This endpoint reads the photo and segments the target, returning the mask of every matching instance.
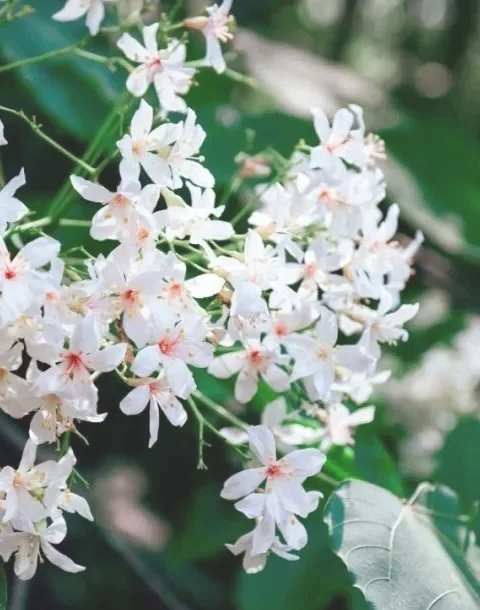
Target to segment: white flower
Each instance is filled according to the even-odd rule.
[[[51,17],[55,20],[63,22],[73,21],[79,19],[86,15],[86,24],[92,36],[97,35],[105,15],[105,3],[108,0],[67,0],[65,6]]]
[[[315,327],[315,335],[296,333],[288,338],[285,343],[289,352],[295,360],[292,376],[292,381],[310,377],[317,396],[320,400],[326,398],[335,379],[335,368],[337,364],[355,372],[364,372],[370,368],[374,362],[373,358],[369,356],[363,347],[352,345],[336,346],[338,335],[337,316],[327,309],[322,307],[321,316]]]
[[[166,49],[159,50],[157,44],[157,32],[160,24],[156,23],[143,28],[143,35],[144,47],[129,34],[124,33],[116,44],[130,60],[141,64],[131,72],[127,80],[127,88],[135,97],[143,97],[153,82],[162,109],[167,112],[187,112],[187,106],[185,102],[178,94],[187,94],[196,69],[186,67],[184,63],[186,58],[186,46],[176,40],[171,40]]]
[[[36,393],[40,394],[57,393],[70,388],[74,389],[82,395],[88,397],[94,387],[90,378],[90,372],[108,372],[114,370],[124,360],[127,344],[121,343],[100,349],[101,337],[98,321],[91,313],[75,325],[68,347],[56,346],[46,347],[44,361],[53,365],[37,377],[34,384]]]
[[[371,423],[374,419],[375,415],[375,406],[370,406],[364,407],[352,412],[342,403],[328,405],[326,410],[321,412],[322,418],[325,424],[325,434],[321,446],[323,451],[327,451],[330,446],[335,445],[345,446],[354,444],[353,434],[356,427],[360,425]]]
[[[285,453],[291,451],[293,447],[318,441],[319,437],[319,429],[305,426],[298,423],[292,422],[288,418],[295,414],[288,414],[286,399],[282,396],[265,405],[261,418],[261,424],[269,428],[274,435],[278,449]],[[248,442],[248,433],[240,428],[227,427],[220,430],[220,432],[231,444],[240,445]]]
[[[159,420],[159,407],[173,426],[183,426],[187,419],[187,414],[184,408],[180,402],[175,396],[164,375],[161,374],[158,378],[147,378],[135,381],[136,386],[120,403],[120,408],[125,415],[135,415],[144,411],[147,405],[149,405],[149,424],[150,432],[149,449],[155,444],[158,438]]]
[[[226,548],[236,556],[244,553],[244,557],[242,563],[244,569],[247,574],[254,574],[263,570],[266,564],[268,552],[253,555],[253,543],[254,531],[243,535],[233,544],[225,544]],[[275,537],[273,542],[269,549],[274,554],[288,561],[297,561],[299,557],[291,553],[293,549],[286,544],[283,544],[278,537]]]
[[[16,519],[29,522],[34,522],[47,517],[47,511],[42,501],[43,490],[49,482],[56,466],[55,462],[46,462],[37,466],[34,465],[37,447],[31,440],[27,440],[18,469],[16,470],[9,466],[2,468],[0,472],[0,491],[5,494],[3,523]]]
[[[392,297],[388,292],[383,291],[380,297],[377,311],[373,312],[367,323],[365,330],[359,343],[373,358],[378,359],[381,354],[379,343],[394,344],[399,341],[406,341],[408,338],[408,332],[402,328],[404,324],[415,316],[419,308],[419,304],[409,305],[402,305],[396,311],[389,313],[392,306]]]
[[[2,121],[0,119],[0,147],[1,145],[5,145],[8,143],[4,136],[4,126]]]
[[[204,17],[197,17],[185,20],[185,26],[202,31],[206,39],[207,49],[205,63],[211,66],[219,73],[225,72],[226,64],[222,52],[220,42],[227,42],[234,38],[230,28],[230,20],[229,13],[234,0],[224,0],[220,6],[216,4],[207,8],[208,18]]]
[[[143,100],[132,119],[130,133],[124,136],[117,144],[123,158],[120,166],[121,175],[129,177],[134,180],[138,180],[141,166],[155,184],[175,189],[182,187],[182,178],[189,180],[198,185],[207,188],[214,187],[214,179],[211,173],[194,158],[197,154],[206,136],[205,132],[196,122],[196,114],[189,109],[185,121],[176,124],[168,123],[159,126],[152,131],[153,119],[153,108]]]
[[[239,402],[246,403],[250,401],[257,392],[259,376],[276,391],[281,392],[286,391],[290,384],[289,375],[277,365],[289,360],[275,350],[271,350],[257,340],[252,339],[248,344],[246,349],[225,354],[215,358],[208,368],[208,372],[218,378],[225,379],[239,373],[235,385],[235,397]]]
[[[251,555],[264,554],[274,543],[276,526],[278,526],[288,545],[292,548],[299,549],[306,545],[307,539],[306,531],[295,515],[304,517],[317,508],[321,494],[317,492],[306,492],[302,486],[305,479],[318,473],[325,462],[325,455],[316,449],[296,450],[277,461],[273,432],[264,426],[252,426],[248,430],[250,447],[261,467],[250,468],[234,475],[225,482],[221,495],[224,499],[233,500],[244,499],[236,503],[236,508],[250,518],[260,519],[253,533]],[[255,492],[265,480],[265,493]]]
[[[231,238],[235,234],[232,225],[228,222],[209,218],[212,216],[217,219],[224,212],[224,206],[215,207],[215,192],[211,189],[202,190],[194,185],[186,183],[191,195],[191,202],[190,206],[180,197],[167,189],[161,189],[167,205],[167,209],[158,213],[158,217],[161,228],[164,229],[168,239],[183,239],[188,237],[191,244],[197,245],[203,240],[223,241]]]
[[[325,112],[319,108],[312,109],[314,120],[315,129],[320,140],[320,145],[311,151],[311,168],[322,168],[335,172],[341,171],[344,165],[339,162],[343,160],[361,167],[367,164],[368,158],[364,140],[365,132],[361,109],[357,106],[351,105],[349,110],[341,109],[336,113],[331,127]],[[354,128],[355,120],[359,126]]]
[[[142,189],[140,183],[134,180],[128,180],[122,181],[116,192],[112,192],[100,185],[73,175],[70,178],[74,188],[85,200],[102,204],[102,208],[93,216],[90,232],[92,238],[97,240],[114,239],[125,241],[129,239],[131,232],[136,230],[142,214],[151,214],[157,205],[160,194],[160,187],[156,185],[147,185]]]
[[[11,316],[16,317],[22,314],[34,303],[42,302],[46,289],[43,275],[39,269],[54,260],[60,251],[60,243],[49,237],[39,237],[23,247],[12,260],[10,254],[4,242],[0,239],[0,289],[2,293],[2,305],[1,310],[4,316]]]
[[[55,471],[45,491],[43,502],[47,508],[50,515],[55,515],[58,509],[71,513],[76,513],[89,521],[93,521],[93,517],[89,506],[86,500],[82,497],[70,491],[68,487],[68,481],[73,471],[77,461],[71,448],[69,448],[65,455],[61,458],[55,466]]]
[[[204,341],[208,334],[208,328],[199,319],[193,318],[180,321],[166,305],[162,310],[156,310],[150,333],[149,345],[138,352],[132,366],[132,372],[141,377],[147,377],[161,364],[165,372],[166,378],[176,396],[186,399],[196,387],[192,374],[187,365],[202,368],[207,367],[211,363],[213,352],[213,347]]]
[[[15,575],[21,580],[28,580],[34,576],[41,554],[54,565],[68,572],[75,573],[83,571],[84,567],[76,564],[69,558],[58,551],[53,545],[58,544],[66,537],[67,529],[64,518],[59,512],[53,519],[50,525],[47,525],[46,520],[42,520],[38,524],[26,526],[24,532],[17,532],[3,535],[0,547],[0,553],[5,562],[16,552],[14,567]]]

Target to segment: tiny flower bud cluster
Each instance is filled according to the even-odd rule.
[[[233,445],[248,442],[255,461],[252,467],[228,479],[221,496],[237,501],[236,508],[256,523],[254,529],[228,548],[235,554],[245,553],[244,565],[248,572],[263,568],[269,551],[290,560],[307,542],[307,532],[299,520],[317,508],[321,494],[303,490],[304,480],[319,473],[331,445],[353,445],[355,427],[373,421],[374,407],[362,406],[389,373],[375,371],[382,345],[407,339],[403,325],[416,314],[417,305],[398,305],[421,234],[404,249],[394,240],[399,209],[393,204],[384,216],[379,206],[385,196],[384,177],[376,161],[383,153],[379,141],[366,134],[361,109],[355,106],[338,111],[331,125],[321,109],[312,110],[318,141],[315,147],[302,146],[276,168],[266,154],[238,159],[245,164],[242,178],[276,176],[254,192],[246,233],[239,234],[235,223],[221,218],[226,208],[215,205],[215,179],[199,153],[207,135],[182,97],[188,90],[195,70],[185,64],[186,46],[171,38],[158,49],[159,24],[143,27],[143,44],[123,33],[117,45],[136,66],[131,72],[126,87],[136,97],[144,96],[152,83],[158,98],[157,109],[142,99],[116,149],[120,155],[118,188],[113,190],[75,174],[70,184],[84,201],[99,205],[90,227],[91,238],[116,242],[109,254],[75,261],[61,253],[61,243],[45,235],[23,244],[25,207],[14,195],[25,182],[23,171],[0,191],[0,408],[17,419],[31,414],[30,437],[18,472],[7,466],[0,471],[0,508],[4,514],[0,540],[0,553],[5,559],[17,552],[16,572],[22,579],[32,576],[40,554],[65,570],[79,569],[51,547],[65,537],[66,527],[61,512],[66,509],[90,518],[87,504],[67,489],[75,460],[70,449],[57,461],[34,467],[35,444],[56,443],[70,433],[79,434],[78,421],[100,422],[96,378],[113,370],[129,389],[119,406],[127,416],[149,411],[149,448],[157,442],[162,417],[174,426],[184,426],[189,412],[199,421],[200,449],[203,453],[203,424]],[[262,382],[282,396],[266,406],[260,426],[248,427],[197,389],[196,369],[206,369],[213,378],[230,379],[237,402],[250,404]],[[219,71],[225,69],[218,41],[228,41],[230,0],[208,9],[208,17],[187,22],[186,27],[202,30],[207,39],[209,64]],[[105,10],[103,0],[70,0],[55,19],[70,20],[86,14],[88,27],[97,32]],[[199,409],[201,403],[237,426],[218,431]],[[186,118],[174,123],[168,115],[175,110]],[[6,143],[0,123],[0,144]],[[276,448],[285,455],[277,459]]]

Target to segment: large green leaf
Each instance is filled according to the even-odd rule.
[[[477,418],[471,417],[459,422],[447,437],[445,443],[438,456],[438,467],[436,475],[436,479],[452,487],[459,495],[467,507],[480,500],[480,423]]]
[[[428,484],[421,484],[410,500],[404,502],[386,490],[368,483],[353,480],[343,483],[332,496],[326,508],[326,521],[329,527],[333,548],[346,565],[353,578],[355,587],[361,590],[373,610],[477,610],[480,606],[480,588],[475,571],[467,559],[466,552],[475,550],[469,525],[461,516],[457,495],[446,487],[434,487]]]
[[[448,251],[478,259],[480,255],[480,235],[477,229],[480,222],[480,147],[474,135],[466,131],[459,122],[445,117],[426,117],[419,119],[407,119],[397,126],[383,131],[389,154],[406,171],[403,181],[399,172],[392,172],[389,183],[393,188],[396,184],[400,189],[392,193],[399,198],[405,214],[434,241]],[[413,188],[408,189],[408,182]]]
[[[30,91],[36,102],[52,120],[68,133],[83,141],[88,141],[92,139],[113,104],[125,86],[125,73],[121,72],[113,73],[103,64],[67,54],[60,57],[24,66],[15,70],[15,74]],[[29,16],[4,26],[0,38],[0,61],[2,64],[18,61],[77,44],[86,34],[85,24],[81,21],[66,24],[53,21],[51,17],[61,4],[53,0],[44,0],[35,3],[35,12]],[[111,45],[100,39],[88,44],[89,50],[109,53],[108,49]],[[0,84],[3,77],[0,73]]]
[[[263,572],[254,575],[240,574],[236,594],[236,602],[238,610],[266,610],[272,608],[276,610],[319,610],[324,608],[334,597],[347,591],[349,586],[347,573],[341,563],[330,550],[327,529],[322,521],[320,514],[316,513],[307,519],[306,524],[309,537],[308,545],[300,552],[300,559],[295,562],[288,562],[273,555],[269,556],[266,568]]]

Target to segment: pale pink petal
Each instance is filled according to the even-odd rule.
[[[266,514],[254,530],[251,555],[257,555],[265,553],[270,549],[274,541],[275,535],[275,521],[271,515]]]
[[[221,497],[227,500],[237,500],[248,495],[257,489],[260,484],[265,480],[266,474],[264,468],[251,468],[235,474],[226,481],[221,492]]]
[[[252,451],[262,464],[267,465],[272,461],[275,461],[276,457],[275,439],[271,430],[265,426],[260,425],[258,426],[250,426],[248,430],[249,444]]]
[[[96,36],[98,34],[100,27],[105,15],[105,6],[103,0],[93,0],[93,3],[89,9],[87,13],[86,24],[92,36]]]
[[[212,361],[208,368],[208,372],[218,378],[223,379],[229,378],[241,369],[245,360],[245,352],[234,352],[222,355]]]
[[[223,287],[226,280],[213,273],[204,273],[206,274],[199,275],[185,282],[187,288],[194,298],[198,298],[199,299],[213,296],[219,293]]]
[[[124,33],[117,42],[117,46],[126,56],[130,60],[138,63],[142,63],[147,61],[150,59],[150,55],[147,50],[137,40],[127,33]]]
[[[316,449],[310,448],[312,449],[302,449],[293,451],[287,454],[282,460],[282,462],[287,463],[294,471],[294,476],[297,477],[304,478],[312,476],[318,473],[321,469],[326,461],[326,457],[323,453]]]
[[[257,391],[258,385],[258,377],[256,372],[247,372],[243,370],[239,373],[235,384],[234,393],[236,399],[243,404],[248,403],[253,398]]]
[[[113,198],[114,194],[104,187],[78,176],[72,175],[70,179],[73,187],[85,200],[97,203],[107,203]]]
[[[257,518],[262,517],[265,511],[265,501],[266,495],[263,493],[251,493],[240,501],[236,502],[235,507],[238,511],[242,513],[249,518]]]
[[[41,542],[41,547],[44,554],[47,559],[53,564],[65,571],[72,573],[77,573],[81,571],[85,570],[85,567],[76,564],[69,558],[58,551],[46,540],[42,539]]]
[[[90,6],[82,0],[67,0],[65,6],[51,17],[57,21],[70,21],[78,19],[86,14]]]
[[[156,443],[158,438],[159,424],[159,409],[155,400],[152,396],[150,399],[149,414],[149,432],[150,436],[148,446],[150,448]]]
[[[140,413],[144,410],[148,403],[150,398],[150,391],[148,385],[143,385],[137,387],[130,391],[120,403],[120,408],[123,413],[127,415],[135,415]]]

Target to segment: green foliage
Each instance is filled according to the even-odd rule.
[[[271,608],[278,610],[317,610],[324,607],[336,596],[347,591],[349,586],[348,577],[343,565],[333,554],[329,544],[328,533],[319,513],[315,513],[306,520],[309,537],[308,545],[301,551],[299,560],[295,562],[287,562],[275,556],[270,556],[265,571],[254,575],[240,574],[235,597],[238,610],[265,610]]]
[[[110,72],[106,65],[90,61],[68,53],[58,58],[28,65],[19,68],[16,73],[21,82],[32,94],[39,107],[61,129],[84,143],[92,140],[110,109],[124,88],[125,74],[122,70],[115,73]],[[0,57],[3,63],[9,63],[78,44],[85,35],[84,23],[76,22],[60,27],[51,19],[51,15],[58,10],[59,3],[53,0],[43,0],[35,4],[35,12],[27,18],[21,19],[2,28],[0,39]],[[109,49],[109,43],[104,40],[89,44],[89,50],[94,51]]]
[[[382,135],[385,139],[389,153],[408,173],[408,178],[413,180],[419,190],[422,199],[407,200],[410,196],[404,192],[405,199],[401,203],[413,222],[417,224],[432,241],[444,246],[446,250],[479,260],[480,252],[480,239],[478,228],[480,221],[480,148],[477,140],[457,121],[445,116],[423,116],[418,119],[413,118],[401,121],[397,126],[383,131]],[[436,220],[447,222],[443,226]]]
[[[410,500],[403,502],[386,490],[368,483],[352,480],[341,485],[332,496],[326,508],[326,518],[334,550],[345,563],[354,580],[354,585],[363,592],[372,609],[377,610],[430,610],[435,607],[451,610],[475,610],[480,605],[480,586],[475,572],[478,568],[477,557],[473,568],[469,561],[476,552],[469,523],[462,519],[458,497],[446,487],[435,487],[425,484],[419,486]]]

